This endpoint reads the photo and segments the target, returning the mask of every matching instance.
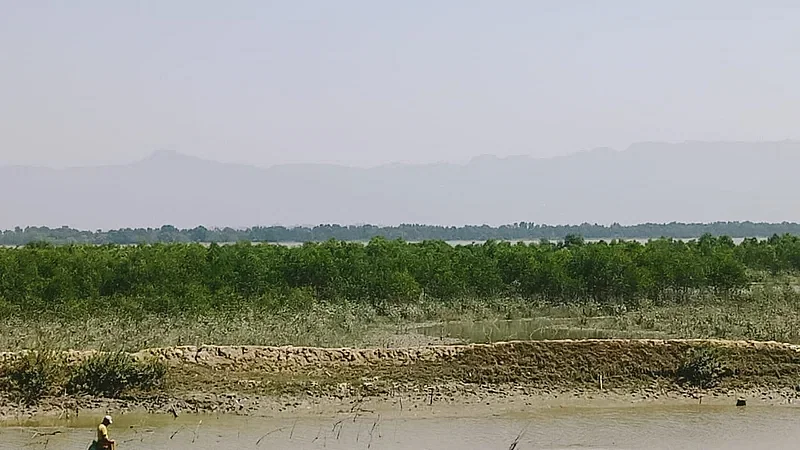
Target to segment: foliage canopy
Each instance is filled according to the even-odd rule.
[[[747,239],[735,246],[730,238],[706,235],[695,241],[660,239],[646,242],[624,241],[586,243],[579,239],[567,239],[562,243],[516,244],[492,241],[481,244],[452,246],[440,240],[417,243],[375,238],[366,244],[331,240],[294,247],[240,243],[234,245],[162,244],[129,246],[41,245],[0,249],[0,312],[81,311],[92,305],[106,305],[109,298],[119,307],[131,304],[152,312],[185,311],[200,308],[229,307],[237,302],[275,306],[301,298],[334,302],[344,300],[370,303],[375,306],[415,302],[422,296],[443,301],[460,298],[511,295],[557,303],[591,301],[599,304],[620,303],[634,307],[643,297],[658,301],[687,301],[699,291],[728,296],[748,286],[748,272],[800,272],[800,239],[791,235],[775,236],[767,240]]]

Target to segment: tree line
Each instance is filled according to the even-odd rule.
[[[444,302],[464,298],[489,298],[512,295],[556,303],[572,302],[619,303],[635,308],[644,297],[659,302],[690,302],[703,292],[726,296],[748,287],[750,272],[800,272],[800,239],[792,235],[774,236],[766,240],[748,239],[737,245],[730,237],[703,236],[693,241],[658,239],[643,243],[635,241],[588,242],[573,234],[559,242],[517,243],[490,241],[480,244],[452,246],[442,241],[408,242],[377,237],[365,244],[333,240],[294,247],[243,243],[231,245],[163,244],[129,246],[107,245],[78,245],[60,246],[38,243],[18,248],[0,248],[0,311],[41,314],[44,310],[67,313],[85,311],[98,305],[111,308],[132,307],[154,312],[185,311],[209,308],[228,308],[243,304],[274,307],[299,306],[304,302],[364,302],[380,308],[391,304],[412,303],[423,297]]]
[[[495,227],[486,225],[444,226],[413,224],[405,224],[397,226],[349,225],[324,224],[312,227],[285,227],[281,226],[253,227],[244,229],[195,227],[190,229],[180,229],[170,225],[165,225],[159,228],[128,228],[104,231],[91,231],[68,228],[29,227],[0,231],[0,245],[17,246],[42,241],[57,245],[74,244],[124,244],[173,243],[229,243],[242,241],[255,242],[323,242],[331,239],[347,241],[367,241],[376,237],[412,241],[435,240],[460,241],[560,239],[567,235],[580,235],[588,239],[651,239],[664,237],[677,238],[696,238],[705,234],[735,238],[756,237],[789,234],[800,234],[800,224],[786,222],[780,223],[730,222],[698,223],[650,223],[634,225],[601,225],[597,224],[565,225],[550,225],[527,222],[521,222]]]

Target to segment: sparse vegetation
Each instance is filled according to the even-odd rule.
[[[0,319],[0,348],[10,350],[36,348],[38,342],[47,342],[56,349],[99,349],[108,347],[136,351],[144,348],[202,344],[237,345],[294,345],[327,347],[416,345],[426,342],[412,330],[421,323],[492,321],[535,317],[543,328],[570,330],[569,336],[750,339],[800,343],[800,295],[781,284],[756,287],[736,300],[725,300],[713,297],[698,299],[691,304],[642,302],[637,308],[628,310],[591,303],[554,305],[518,297],[460,299],[446,302],[423,299],[414,303],[383,307],[351,302],[315,302],[299,308],[275,308],[238,305],[234,308],[175,314],[158,314],[132,309],[99,310],[90,315],[75,315],[27,317],[11,316]],[[493,341],[506,339],[504,335],[490,336]]]

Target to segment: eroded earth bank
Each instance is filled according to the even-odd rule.
[[[794,405],[800,395],[800,346],[773,342],[701,340],[601,340],[521,341],[488,344],[438,345],[409,348],[310,348],[306,347],[194,346],[147,349],[131,355],[137,361],[160,361],[167,368],[164,382],[155,389],[123,392],[112,399],[90,394],[52,395],[28,406],[9,392],[4,392],[0,412],[4,420],[26,420],[39,417],[69,417],[100,410],[118,414],[131,412],[192,413],[224,413],[261,416],[294,416],[392,410],[407,410],[422,414],[463,414],[481,412],[510,412],[542,407],[688,403],[732,404],[742,399],[749,404]],[[96,352],[71,352],[65,355],[69,364],[76,364]],[[20,353],[0,353],[4,366],[19,357]]]

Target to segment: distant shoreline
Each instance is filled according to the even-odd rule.
[[[441,241],[451,245],[455,246],[462,245],[480,245],[489,241],[532,244],[538,243],[542,240],[530,239],[489,239],[485,240],[447,240]],[[592,243],[618,241],[622,241],[646,243],[647,241],[661,238],[625,238],[611,237],[609,238],[597,238],[585,239],[585,243]],[[319,243],[325,241],[292,241],[270,242],[257,241],[253,242],[247,242],[257,245],[273,245],[289,247],[298,247],[308,243]],[[205,246],[209,246],[213,244],[221,246],[236,245],[238,242],[231,241],[229,242],[187,242],[184,244],[197,244]],[[733,242],[738,245],[745,239],[752,238],[761,241],[768,239],[768,237],[762,236],[755,236],[746,238],[732,238]],[[140,245],[161,244],[172,244],[169,242],[156,242],[152,243],[109,244],[112,245],[119,245],[123,247]],[[699,239],[702,236],[693,236],[695,237],[675,238],[668,238],[678,241],[690,241]],[[355,240],[351,241],[340,241],[347,243],[358,243],[367,245],[370,240]],[[0,248],[23,248],[25,244],[21,245],[0,245]],[[563,239],[547,239],[548,242],[556,243],[563,242]],[[406,241],[407,243],[418,244],[423,242],[422,240]],[[78,245],[110,245],[108,244],[75,244]],[[68,244],[53,244],[56,245],[70,245]]]
[[[56,245],[79,244],[111,244],[128,245],[158,243],[213,243],[222,244],[246,241],[289,245],[332,240],[352,242],[366,242],[377,237],[415,242],[430,240],[465,243],[491,241],[559,241],[570,235],[580,236],[588,241],[623,239],[640,241],[661,238],[669,238],[685,240],[696,239],[704,235],[727,236],[734,239],[755,238],[763,239],[775,235],[800,235],[800,223],[713,222],[709,223],[648,223],[632,225],[606,225],[592,224],[570,225],[550,225],[520,222],[495,227],[484,225],[446,226],[411,224],[392,226],[326,224],[310,227],[258,226],[244,229],[199,227],[181,229],[168,225],[157,228],[130,228],[92,231],[63,227],[58,228],[36,227],[17,228],[0,232],[0,245],[13,247],[36,242],[46,242]]]

